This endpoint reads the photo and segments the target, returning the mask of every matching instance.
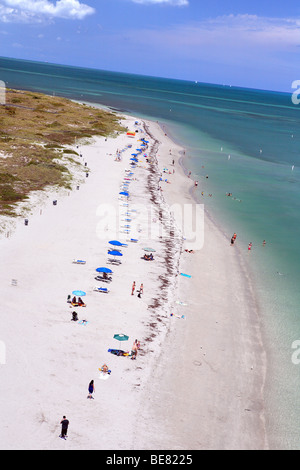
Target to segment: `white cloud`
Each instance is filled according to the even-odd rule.
[[[80,20],[95,12],[93,8],[77,0],[59,0],[54,3],[48,0],[0,0],[0,22],[9,23],[21,23],[40,22],[47,18],[79,19]]]
[[[178,53],[181,51],[189,55],[205,55],[206,52],[210,54],[213,50],[216,55],[223,55],[225,50],[229,55],[234,51],[243,52],[257,50],[258,53],[264,50],[269,50],[278,51],[289,50],[300,45],[300,18],[275,18],[259,17],[255,15],[227,15],[219,17],[207,19],[203,21],[167,27],[162,30],[149,30],[146,28],[139,32],[139,40],[144,43],[148,43],[172,50]]]
[[[142,4],[147,4],[151,5],[158,4],[166,4],[172,6],[188,6],[189,4],[189,0],[131,0],[135,3]]]

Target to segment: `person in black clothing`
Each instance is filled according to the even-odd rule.
[[[67,434],[69,422],[66,418],[66,416],[63,416],[63,420],[62,418],[60,425],[61,423],[61,433],[60,437],[65,439],[67,436]]]

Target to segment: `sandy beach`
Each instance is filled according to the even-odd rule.
[[[158,123],[123,115],[122,122],[135,136],[121,134],[113,138],[96,137],[89,145],[79,145],[82,167],[72,191],[56,193],[50,190],[40,203],[35,202],[26,226],[22,217],[8,235],[3,232],[0,242],[3,269],[0,273],[1,304],[0,317],[1,344],[5,346],[5,357],[0,365],[0,449],[125,450],[268,449],[265,427],[263,392],[266,363],[260,331],[259,312],[246,266],[237,246],[230,246],[230,239],[204,209],[203,246],[192,253],[184,251],[192,247],[183,236],[178,213],[170,209],[185,205],[197,206],[192,193],[197,190],[180,165],[184,149],[170,140]],[[125,243],[119,262],[111,263],[108,241],[117,239]],[[74,308],[67,300],[74,290],[84,290],[86,306]],[[110,284],[95,280],[97,267],[109,267],[113,272]],[[60,439],[60,422],[64,414],[70,422],[67,440]],[[138,152],[138,164],[132,168],[132,155],[141,145],[141,137],[148,142],[145,151]],[[137,357],[134,361],[130,355],[134,339],[141,341]],[[105,363],[112,373],[103,380],[98,369]],[[153,249],[154,261],[143,260],[145,247]],[[89,383],[93,378],[95,385],[94,399],[87,399]],[[129,356],[117,356],[108,349],[118,349],[129,352]],[[114,334],[129,335],[128,341],[116,341]],[[94,291],[95,286],[107,288],[107,293]],[[71,321],[73,311],[77,311],[79,322]],[[136,296],[142,283],[144,288],[141,297]],[[130,198],[119,194],[127,190]],[[85,162],[90,171],[86,177]],[[132,296],[133,281],[137,287]]]

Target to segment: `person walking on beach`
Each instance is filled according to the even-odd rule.
[[[132,287],[132,291],[131,295],[134,295],[135,287],[136,283],[135,285],[135,281],[134,280]]]
[[[231,240],[231,244],[232,246],[235,242],[237,235],[235,232],[232,236]]]
[[[91,380],[91,383],[90,381],[88,389],[89,395],[88,394],[87,398],[92,399],[94,399],[92,395],[94,393],[95,389],[94,384],[94,380]]]
[[[137,339],[136,339],[133,344],[131,354],[131,359],[134,360],[136,359],[138,350],[138,343]]]
[[[248,246],[248,251],[250,251],[252,247],[252,242],[250,242]]]
[[[138,292],[138,297],[141,298],[141,296],[143,293],[143,282],[140,286],[140,288]]]
[[[61,425],[61,432],[60,437],[64,439],[66,439],[67,435],[68,428],[69,424],[69,422],[66,418],[66,416],[63,416],[63,418],[60,423]]]

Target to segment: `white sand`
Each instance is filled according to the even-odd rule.
[[[130,162],[131,155],[140,144],[142,124],[134,126],[135,119],[127,117],[125,121],[130,130],[140,129],[134,139],[122,134],[114,139],[95,138],[93,144],[79,148],[90,170],[89,178],[83,173],[82,183],[67,196],[49,194],[48,203],[34,208],[27,227],[22,219],[9,238],[2,236],[0,247],[2,262],[0,285],[2,300],[0,311],[0,341],[6,348],[5,364],[0,364],[0,449],[238,449],[257,449],[266,448],[262,394],[265,362],[260,336],[258,315],[250,283],[237,247],[230,247],[229,240],[206,215],[204,245],[202,249],[193,254],[184,253],[185,243],[166,211],[161,221],[158,208],[166,209],[176,202],[192,204],[189,192],[190,182],[180,168],[178,161],[180,148],[168,139],[156,123],[147,123],[153,136],[160,142],[159,146],[151,139],[146,153],[158,158],[158,168],[161,172],[175,158],[175,174],[163,174],[171,183],[161,182],[162,191],[157,190],[159,175],[155,163],[149,165],[143,156],[129,186],[130,197],[129,209],[134,209],[129,237],[138,238],[138,243],[128,242],[128,247],[123,249],[122,264],[113,267],[113,282],[108,285],[95,281],[97,266],[109,266],[107,252],[109,240],[128,236],[114,231],[115,221],[126,208],[120,205],[119,192]],[[108,352],[109,347],[130,350],[136,337],[142,344],[135,362],[128,357],[118,357]],[[65,301],[74,289],[84,290],[87,307],[74,309]],[[60,439],[60,421],[65,414],[70,422],[67,441]],[[100,380],[98,369],[105,362],[112,371],[108,380]],[[146,261],[141,258],[145,246],[156,249],[154,261]],[[143,283],[144,293],[141,299],[130,293],[133,280],[138,288]],[[94,400],[87,399],[87,387],[92,378],[95,382]],[[73,309],[78,312],[79,320],[88,319],[86,327],[70,320]],[[116,333],[128,334],[129,341],[120,344],[112,337]],[[161,237],[167,224],[175,231],[174,237]],[[108,295],[92,291],[94,285],[110,288]],[[122,152],[122,161],[115,161],[116,150],[125,149],[129,143],[133,147]],[[87,260],[85,265],[72,264],[73,258]],[[174,302],[179,299],[187,301],[188,306],[180,306]],[[171,312],[185,315],[184,319],[169,316]],[[189,273],[193,278],[183,278],[178,272]]]

